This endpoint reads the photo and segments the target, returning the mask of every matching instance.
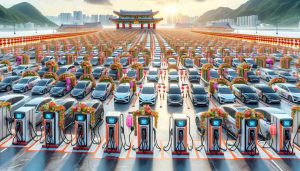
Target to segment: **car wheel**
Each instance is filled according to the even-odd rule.
[[[6,89],[6,91],[11,91],[11,86],[7,86]]]
[[[293,102],[293,100],[291,96],[289,96],[288,99],[290,102]]]
[[[268,98],[267,100],[266,96],[263,96],[262,100],[264,101],[262,102],[268,103]]]

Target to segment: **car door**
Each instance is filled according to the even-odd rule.
[[[254,89],[256,93],[259,97],[260,99],[264,96],[263,95],[262,91],[258,88],[254,88]]]
[[[284,98],[288,98],[289,96],[289,92],[288,88],[284,85],[282,85],[281,94]]]

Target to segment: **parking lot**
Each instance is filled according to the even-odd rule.
[[[114,96],[118,93],[121,78],[116,78],[113,83],[115,87],[115,91],[108,94],[105,100],[101,102],[104,109],[104,116],[109,112],[121,112],[125,117],[143,106],[139,104],[143,89],[148,85],[153,86],[157,94],[154,105],[151,105],[151,109],[158,112],[157,142],[160,147],[167,146],[169,138],[169,118],[177,113],[186,115],[190,117],[190,132],[192,139],[188,137],[188,144],[194,148],[186,155],[172,155],[171,151],[165,151],[154,148],[153,155],[137,155],[133,149],[126,150],[122,149],[119,155],[113,155],[104,153],[103,145],[105,141],[106,132],[105,121],[102,120],[99,127],[100,136],[95,138],[102,143],[92,145],[88,151],[74,151],[71,144],[62,143],[57,149],[43,148],[40,141],[32,141],[25,146],[17,146],[12,144],[12,135],[6,138],[0,142],[0,170],[73,170],[77,169],[84,170],[195,170],[234,170],[238,169],[249,170],[300,170],[298,166],[300,157],[300,147],[294,146],[294,155],[278,155],[272,148],[263,148],[265,142],[260,138],[257,142],[258,156],[243,155],[237,150],[227,150],[226,143],[233,144],[235,140],[223,129],[221,146],[226,149],[223,155],[207,155],[204,150],[200,151],[195,150],[202,144],[196,122],[196,114],[208,111],[209,109],[222,107],[218,98],[210,94],[209,80],[205,81],[201,72],[201,66],[197,66],[194,59],[191,68],[186,67],[185,63],[181,63],[179,57],[182,50],[174,48],[182,44],[175,41],[171,42],[172,36],[177,34],[177,39],[181,38],[179,34],[185,35],[187,31],[176,30],[138,31],[134,30],[121,33],[114,38],[113,31],[104,31],[99,34],[99,39],[103,39],[102,43],[113,44],[112,39],[117,43],[111,55],[115,59],[135,48],[136,54],[133,55],[139,56],[140,51],[136,49],[148,49],[150,56],[150,63],[146,65],[146,59],[139,61],[140,58],[136,58],[130,63],[123,65],[121,69],[124,77],[129,74],[129,70],[134,63],[142,63],[143,71],[139,74],[140,80],[135,76],[137,88],[128,99],[128,103],[117,103]],[[281,101],[277,104],[268,103],[259,97],[258,103],[249,104],[241,98],[234,97],[234,104],[247,107],[252,109],[270,107],[277,108],[289,115],[292,113],[291,108],[297,105],[290,96],[286,98],[280,97]],[[32,95],[32,90],[15,93],[11,89],[7,92],[1,92],[0,97],[12,94],[23,94],[29,97],[26,101],[43,96],[58,99],[66,100],[75,96],[73,90],[60,97],[53,97],[51,90],[42,95]],[[187,50],[184,54],[192,53],[205,56],[204,48],[206,41],[213,40],[220,44],[223,40],[210,37],[200,36],[196,33],[188,33],[188,37],[202,38],[203,43],[195,46],[194,52]],[[206,92],[207,103],[195,106],[191,91],[192,87],[198,85],[202,86]],[[167,100],[171,93],[169,89],[170,85],[177,85],[180,90],[181,101],[174,105],[170,104],[175,101]],[[297,71],[293,65],[288,69],[282,69],[278,61],[273,64],[270,71],[284,71],[293,74]],[[129,136],[130,129],[125,127],[126,142],[131,142],[131,145],[138,146],[137,137],[133,135]],[[94,99],[92,89],[81,98],[76,99],[76,103],[80,102],[84,103]],[[268,85],[268,80],[261,79],[262,67],[255,68],[251,65],[251,70],[258,74],[260,84]],[[191,84],[188,73],[192,68],[199,72],[199,78]],[[157,68],[158,81],[148,81],[149,72]],[[94,67],[104,67],[102,74],[110,74],[111,68],[105,64],[105,57],[103,64]],[[238,56],[236,50],[228,48],[232,56]],[[258,82],[248,82],[245,84],[253,88]],[[159,54],[159,67],[153,66],[158,55]],[[215,62],[212,69],[219,70],[219,65]],[[3,79],[13,74],[9,72],[3,74]],[[174,65],[170,64],[169,59],[176,59]],[[177,76],[170,74],[172,69],[177,72]],[[93,38],[89,37],[83,40],[92,42]],[[220,55],[220,59],[225,58],[220,54],[216,52],[215,56]],[[31,58],[29,63],[34,64],[35,60]],[[80,65],[75,65],[76,70],[79,71]],[[36,126],[37,131],[40,135],[40,127]],[[127,37],[126,45],[121,44]],[[295,86],[298,82],[298,77],[296,82],[290,84]],[[11,66],[15,66],[17,62],[13,61]],[[96,54],[100,53],[100,51],[94,49]],[[169,49],[171,54],[165,55]],[[88,49],[82,48],[82,53]],[[230,67],[236,72],[236,67]],[[219,73],[222,78],[228,78]],[[74,130],[71,125],[68,130]],[[101,78],[97,78],[97,85]],[[188,41],[187,38],[179,41]],[[250,56],[255,53],[246,53]],[[213,63],[209,59],[207,63]],[[72,137],[67,133],[68,138]]]

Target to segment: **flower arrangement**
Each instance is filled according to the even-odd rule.
[[[11,103],[9,102],[0,102],[0,108],[6,108],[10,109],[11,107]]]
[[[158,119],[159,115],[158,112],[151,110],[151,107],[149,105],[145,105],[138,110],[133,112],[133,122],[135,130],[135,136],[137,133],[137,128],[136,130],[137,122],[137,116],[152,116],[154,119],[154,127],[157,128],[158,126]]]
[[[233,58],[232,56],[225,56],[224,59],[224,63],[226,63],[230,65],[231,67]]]
[[[3,64],[7,66],[8,68],[9,73],[11,70],[12,72],[12,66],[9,60],[2,60],[0,63],[1,64]]]
[[[92,83],[92,85],[93,89],[96,85],[96,81],[92,74],[83,74],[80,78],[80,80],[85,80],[93,82]]]
[[[226,79],[222,78],[214,78],[216,79],[211,79],[209,82],[209,90],[211,94],[214,94],[218,84],[227,85],[225,86],[230,86],[230,84]]]
[[[61,75],[60,75],[58,79],[60,81],[66,82],[68,78],[69,80],[70,78],[71,84],[70,84],[73,88],[75,86],[77,81],[76,82],[76,78],[74,74],[69,73],[65,73]]]
[[[247,84],[247,80],[245,78],[241,77],[236,77],[238,78],[234,78],[231,82],[231,85],[236,84]]]
[[[226,68],[231,68],[231,67],[228,63],[224,63],[220,65],[218,71],[220,75],[224,75],[225,69]]]
[[[191,58],[189,56],[183,55],[184,56],[180,56],[180,61],[182,65],[184,65],[185,59]]]
[[[25,65],[29,64],[30,60],[29,55],[25,54],[24,54],[22,55],[21,56],[21,60],[22,58],[21,63],[21,64]]]
[[[85,61],[90,61],[90,55],[85,55],[83,59]]]
[[[292,60],[292,58],[288,56],[287,56],[280,58],[280,67],[283,69],[289,69],[290,68],[290,64]]]
[[[50,102],[45,104],[40,107],[39,110],[44,113],[45,112],[57,112],[59,115],[59,128],[62,130],[64,130],[64,125],[65,127],[64,123],[65,115],[66,115],[65,108],[63,105],[58,105],[53,101]]]
[[[265,68],[266,67],[266,63],[267,57],[265,56],[259,56],[257,57],[256,58],[256,62],[258,66]]]
[[[201,129],[206,129],[206,126],[205,122],[207,118],[217,118],[222,119],[224,120],[228,118],[228,114],[227,113],[222,111],[221,109],[217,108],[211,108],[209,111],[201,113],[200,118],[200,125]]]
[[[81,64],[82,69],[83,67],[84,73],[85,74],[91,74],[92,72],[92,68],[93,68],[90,62],[89,61],[85,61],[85,59]]]
[[[179,51],[179,55],[182,56],[188,55],[186,54],[188,53],[187,49],[183,48],[182,47]]]
[[[133,69],[134,69],[138,71],[137,74],[138,72],[137,79],[138,80],[139,80],[143,78],[143,72],[144,70],[142,65],[138,63],[134,63],[136,64],[132,64],[131,67]]]
[[[67,54],[66,57],[66,65],[70,65],[70,64],[74,63],[74,56],[71,54]]]
[[[270,80],[268,84],[270,85],[268,86],[272,86],[273,84],[280,83],[284,83],[287,81],[283,78],[274,78]]]
[[[132,83],[133,84],[132,87],[129,88],[132,88],[133,92],[136,92],[137,88],[136,80],[132,78],[130,78],[126,76],[124,78],[123,76],[120,80],[120,84],[123,83],[130,83],[131,84]]]
[[[52,60],[48,61],[47,61],[45,65],[47,65],[45,66],[50,69],[48,70],[51,72],[57,72],[58,68],[58,66],[57,62],[56,62]]]
[[[199,56],[195,56],[193,57],[195,65],[199,67],[200,65],[200,59],[204,57],[197,55]]]
[[[99,80],[99,82],[110,82],[112,85],[112,92],[114,90],[115,86],[114,82],[112,78],[113,77],[110,77],[106,75],[102,75]]]
[[[253,109],[246,109],[243,113],[241,112],[236,112],[235,116],[236,120],[235,118],[236,125],[235,123],[236,127],[236,129],[239,130],[241,125],[241,119],[257,119],[255,120],[263,119],[264,117],[264,115],[262,113],[258,112]]]
[[[149,55],[148,54],[144,54],[143,57],[145,61],[144,66],[148,66],[150,63],[150,59],[151,59]]]
[[[91,118],[90,117],[90,122],[91,126],[94,126],[96,122],[96,112],[95,108],[91,107],[84,103],[80,102],[77,105],[72,107],[70,113],[73,117],[75,113],[79,113],[82,114],[87,115],[89,114]]]
[[[22,74],[22,77],[37,76],[39,76],[37,72],[30,70],[26,71]]]
[[[43,76],[43,78],[47,78],[50,79],[51,78],[55,80],[58,80],[58,77],[56,73],[52,72],[46,72]]]
[[[141,52],[148,56],[152,55],[151,54],[150,50],[146,48],[144,48]]]
[[[177,65],[171,65],[169,64],[167,69],[169,70],[174,69],[178,71],[179,69]]]
[[[170,49],[169,48],[166,52],[165,56],[169,56],[173,54],[174,50]]]
[[[210,74],[209,70],[213,68],[213,65],[209,63],[205,64],[204,64],[201,69],[201,75],[204,80],[209,81],[210,79]]]
[[[119,62],[115,62],[109,67],[113,70],[117,70],[118,78],[118,79],[122,78],[123,75],[122,70],[122,66]]]
[[[251,66],[246,63],[244,63],[240,64],[237,68],[237,69],[239,76],[244,78],[247,79],[247,72],[250,71],[251,67]]]
[[[294,106],[291,108],[292,112],[291,110],[291,115],[294,121],[294,118],[296,114],[296,113],[300,112],[300,106]],[[297,133],[300,133],[300,129],[299,130],[298,128]]]

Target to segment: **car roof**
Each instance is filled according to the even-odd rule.
[[[120,84],[118,85],[120,86],[129,86],[129,83],[122,83]]]
[[[259,107],[261,108],[256,108],[254,109],[261,110],[265,111],[274,115],[286,115],[288,114],[284,111],[280,109],[272,107]]]
[[[172,87],[178,87],[180,86],[176,83],[170,83],[169,85],[170,89]]]
[[[8,94],[10,95],[5,95],[0,97],[0,100],[4,100],[11,99],[11,98],[23,96],[24,98],[28,98],[29,96],[24,95],[20,94]]]
[[[55,103],[62,105],[68,102],[72,101],[77,102],[77,100],[73,98],[66,98],[64,99],[55,99]]]
[[[155,84],[153,83],[147,83],[142,86],[144,87],[155,87]]]
[[[39,104],[46,100],[51,99],[53,98],[47,97],[38,97],[33,99],[32,99],[29,101],[25,103],[28,104],[35,104],[33,105]]]

